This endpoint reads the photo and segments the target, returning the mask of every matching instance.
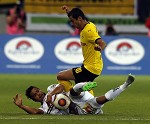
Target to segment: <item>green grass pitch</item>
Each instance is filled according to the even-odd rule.
[[[135,81],[132,86],[125,91],[117,98],[115,100],[105,104],[103,108],[104,114],[102,115],[65,115],[61,116],[53,115],[30,115],[25,112],[13,104],[13,98],[17,93],[22,94],[23,100],[23,104],[34,107],[39,108],[40,104],[27,99],[24,93],[27,87],[31,85],[34,85],[40,88],[46,92],[47,86],[53,83],[57,83],[56,75],[35,75],[37,74],[19,75],[15,74],[11,75],[1,74],[0,77],[0,124],[56,124],[118,124],[150,124],[150,76],[141,76],[137,75]],[[116,87],[123,83],[126,79],[127,75],[102,75],[96,79],[98,86],[94,90],[95,96],[102,95],[109,90]]]

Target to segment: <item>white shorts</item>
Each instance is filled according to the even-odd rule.
[[[69,95],[69,96],[73,102],[77,104],[78,112],[80,114],[102,114],[103,113],[101,109],[103,106],[104,105],[100,105],[96,102],[95,101],[96,97],[95,97],[90,93],[87,91],[83,92],[81,92],[80,96],[71,96],[70,92]],[[93,111],[89,113],[89,112],[86,111],[86,108],[89,103],[90,105],[93,109]]]

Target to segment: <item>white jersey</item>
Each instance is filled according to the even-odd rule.
[[[71,96],[70,92],[66,93],[66,95],[70,98],[72,102],[76,104],[76,109],[77,107],[78,114],[101,114],[104,112],[100,109],[104,106],[102,105],[96,104],[94,101],[95,97],[87,91],[83,92],[81,92],[80,96]],[[60,114],[58,115],[70,114],[69,111],[69,109],[65,110],[61,110],[57,109],[54,105],[51,104],[48,108],[48,106],[46,102],[47,96],[49,92],[51,92],[54,88],[58,86],[58,84],[52,84],[54,85],[50,85],[47,89],[48,93],[45,96],[44,101],[43,99],[43,103],[42,105],[39,109],[43,110],[45,114]],[[89,113],[90,112],[87,112],[86,108],[89,103],[91,105],[93,109],[92,109],[93,111]]]
[[[43,103],[39,109],[45,112],[43,113],[46,114],[52,114],[57,115],[55,114],[59,115],[62,115],[69,114],[68,110],[61,110],[57,109],[52,103],[49,107],[46,102],[46,101],[48,93],[50,92],[58,85],[56,84],[54,84],[50,86],[47,88],[47,89],[48,92],[45,96],[43,100]]]

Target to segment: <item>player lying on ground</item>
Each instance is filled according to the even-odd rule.
[[[48,87],[48,93],[46,94],[38,88],[33,86],[30,86],[26,91],[26,96],[36,102],[41,102],[41,107],[37,109],[38,108],[34,108],[27,106],[23,105],[21,95],[18,95],[18,94],[13,98],[14,100],[14,102],[17,106],[25,111],[30,114],[74,114],[101,114],[103,113],[101,109],[106,102],[113,100],[121,93],[127,88],[129,87],[134,80],[135,79],[134,75],[129,74],[127,79],[125,83],[114,89],[112,89],[106,93],[102,96],[95,97],[88,92],[87,90],[88,90],[96,86],[96,82],[82,83],[80,83],[76,84],[73,88],[72,87],[68,93],[63,92],[64,88],[62,85],[58,84],[54,84]],[[55,90],[57,89],[57,93],[63,94],[69,98],[70,102],[65,106],[60,109],[59,107],[60,106],[55,103],[57,98],[58,94],[50,95],[50,97],[47,97]],[[64,103],[63,102],[59,104],[61,105]],[[47,102],[47,99],[49,99],[49,102]]]

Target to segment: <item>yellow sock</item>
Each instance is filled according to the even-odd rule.
[[[69,92],[70,90],[73,86],[72,82],[68,81],[60,80],[58,80],[59,83],[64,86],[65,90],[65,92]],[[93,90],[88,91],[94,96],[94,94]]]
[[[60,80],[58,80],[59,83],[64,86],[66,92],[69,92],[70,90],[73,86],[72,82],[68,81]]]
[[[93,90],[89,90],[89,91],[94,97],[94,91]]]

